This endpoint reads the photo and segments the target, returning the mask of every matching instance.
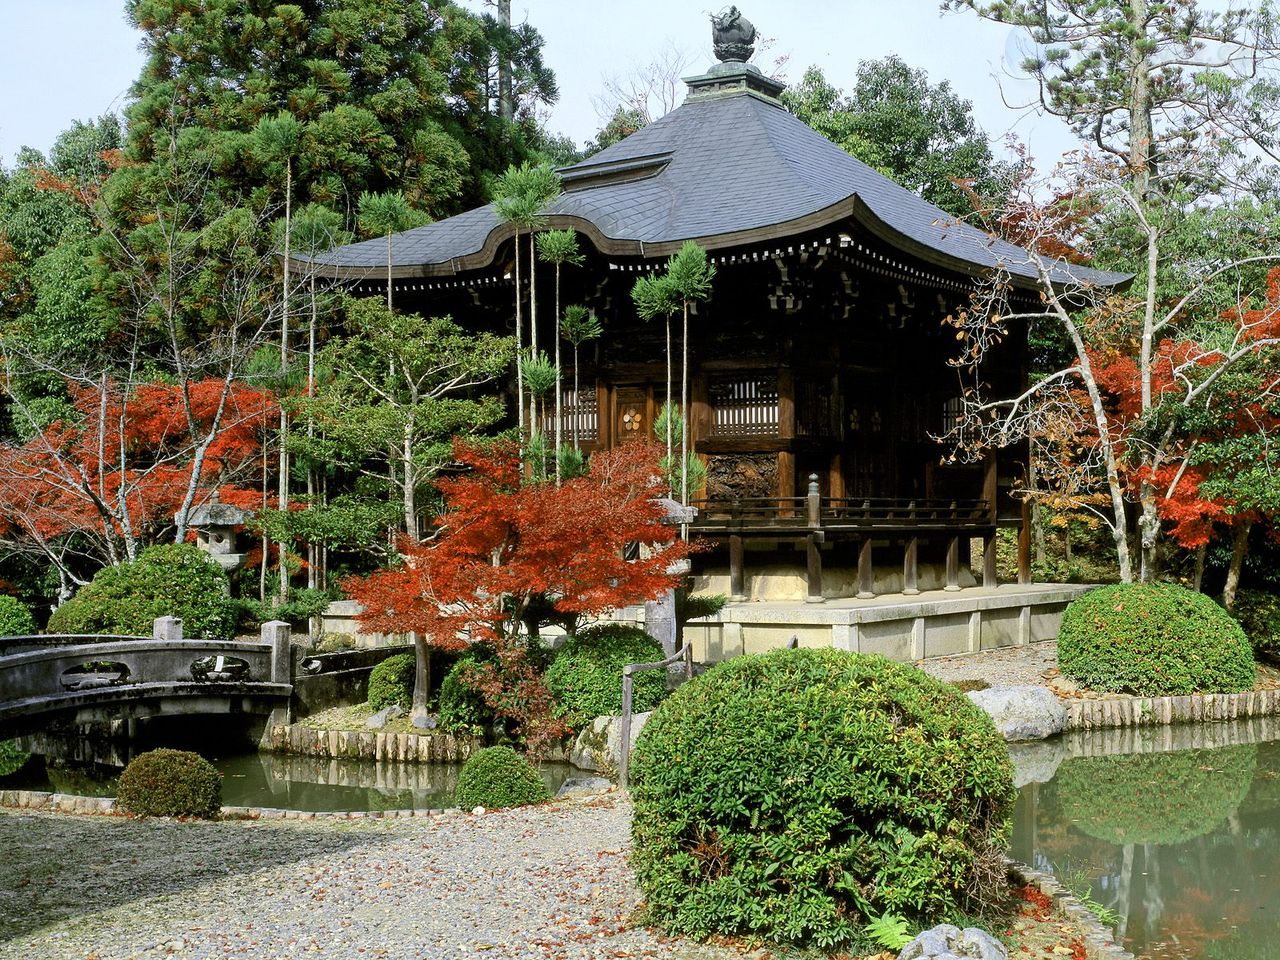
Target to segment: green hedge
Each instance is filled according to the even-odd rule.
[[[397,702],[405,711],[411,708],[415,682],[416,668],[415,654],[404,653],[389,657],[374,667],[370,675],[367,689],[369,706],[375,713]]]
[[[633,866],[653,920],[671,933],[704,938],[716,935],[744,936],[831,949],[856,940],[869,920],[890,913],[924,924],[987,901],[1005,886],[1001,856],[1008,842],[1015,792],[1007,749],[989,717],[963,694],[912,667],[881,658],[828,649],[800,649],[734,658],[685,684],[660,707],[639,736],[631,766]]]
[[[161,748],[141,754],[129,762],[120,778],[116,804],[124,811],[143,816],[181,816],[213,818],[220,812],[222,776],[212,764],[194,752]]]
[[[31,758],[31,754],[21,748],[17,740],[0,740],[0,777],[7,777],[19,771]]]
[[[557,714],[576,730],[582,729],[598,716],[620,715],[622,706],[622,670],[627,664],[661,661],[665,656],[661,644],[636,627],[619,624],[607,624],[590,628],[567,640],[546,672],[546,683],[557,701]],[[654,709],[666,696],[666,676],[662,669],[635,673],[633,680],[633,711],[642,712]]]
[[[36,625],[29,609],[19,600],[9,595],[0,595],[0,636],[28,636],[36,633]]]
[[[185,638],[227,640],[235,637],[237,607],[230,597],[228,575],[200,549],[191,544],[153,546],[143,551],[135,561],[100,569],[91,582],[55,611],[48,624],[49,633],[91,634],[98,633],[151,637],[154,619],[168,615],[182,618]]]
[[[1113,844],[1179,844],[1209,833],[1234,813],[1248,794],[1255,774],[1257,751],[1253,744],[1223,748],[1069,759],[1061,765],[1054,780],[1065,820],[1086,834]]]
[[[1125,692],[1146,696],[1185,695],[1194,693],[1237,692],[1253,689],[1256,676],[1252,650],[1239,625],[1208,596],[1171,584],[1118,584],[1097,589],[1071,602],[1063,616],[1056,649],[1062,674],[1091,690]]]
[[[483,654],[469,653],[459,659],[448,671],[441,682],[438,703],[438,723],[443,730],[478,735],[493,725],[494,713],[480,693],[468,684],[465,678],[468,672],[485,661]]]
[[[1248,590],[1239,592],[1236,599],[1234,614],[1258,658],[1280,659],[1280,594],[1263,591]]]
[[[456,797],[456,804],[465,810],[481,807],[488,809],[501,809],[544,802],[550,799],[550,792],[538,771],[522,756],[507,746],[496,746],[482,749],[466,761],[459,775]]]

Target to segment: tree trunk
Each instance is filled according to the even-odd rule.
[[[683,306],[682,356],[681,455],[681,505],[688,505],[688,491],[687,487],[688,479],[688,439],[689,425],[687,412],[688,408],[688,320],[689,306],[687,300]]]
[[[1044,510],[1043,505],[1037,500],[1032,500],[1031,505],[1032,527],[1032,540],[1035,562],[1040,569],[1044,568],[1046,551],[1043,514]]]
[[[523,355],[523,329],[520,260],[520,234],[518,229],[515,235],[514,245],[515,279],[516,331],[517,402],[518,432],[520,448],[523,452],[525,441],[525,415],[522,367],[521,362]]]
[[[431,678],[430,663],[430,648],[425,638],[416,632],[412,632],[411,637],[415,650],[415,679],[412,697],[411,719],[416,720],[425,718],[428,714]]]
[[[392,260],[393,256],[392,239],[392,233],[388,232],[386,239],[387,243],[387,307],[389,312],[393,309],[392,296]]]
[[[580,452],[579,441],[578,420],[581,409],[579,366],[579,353],[578,344],[574,343],[574,385],[575,407],[572,429],[572,440],[575,451]]]
[[[666,319],[666,360],[667,364],[666,381],[666,396],[664,408],[666,413],[665,431],[668,478],[668,495],[672,496],[674,492],[671,480],[671,472],[674,466],[673,455],[672,391],[672,381],[671,318],[669,314]]]
[[[1253,521],[1245,517],[1235,516],[1232,522],[1232,554],[1223,591],[1223,606],[1229,613],[1233,610],[1238,592],[1244,560],[1247,553],[1248,541]]]
[[[308,349],[306,394],[309,400],[314,397],[317,316],[317,302],[315,288],[315,276],[313,271],[309,279],[311,307],[308,329]],[[315,499],[318,487],[314,460],[309,460],[307,467],[306,484],[306,492],[308,500],[308,509],[315,509],[316,505]],[[307,582],[310,589],[317,589],[317,573],[318,551],[314,543],[308,541],[308,565]],[[307,434],[309,442],[314,439],[314,416],[308,415]],[[316,624],[312,622],[310,633],[313,640],[316,632]]]
[[[538,332],[536,316],[536,265],[537,261],[535,240],[536,233],[532,228],[529,235],[530,263],[530,345],[531,355],[536,358],[538,351]]]
[[[280,446],[279,454],[278,509],[283,512],[287,511],[289,500],[289,459],[287,447],[288,417],[283,399],[287,388],[289,337],[291,214],[291,161],[286,161],[285,225],[281,339],[280,344],[281,376],[281,402],[279,420]],[[279,591],[276,606],[286,603],[289,587],[289,575],[282,544],[279,571]]]
[[[554,358],[556,374],[555,381],[555,448],[554,452],[556,485],[560,486],[562,480],[559,453],[563,442],[562,429],[563,412],[562,405],[562,381],[560,327],[561,264],[557,262],[555,270],[555,306],[554,327],[555,341]]]
[[[498,103],[499,115],[501,119],[510,123],[514,121],[514,102],[512,94],[512,79],[511,66],[506,57],[499,53],[497,65],[498,81]],[[497,0],[498,21],[508,32],[511,28],[511,0]]]
[[[1201,592],[1203,587],[1203,578],[1205,567],[1207,552],[1207,542],[1197,548],[1195,554],[1195,560],[1193,576],[1193,589],[1197,592]]]
[[[416,520],[416,478],[412,458],[412,441],[414,425],[413,416],[407,416],[403,434],[402,458],[403,480],[403,503],[405,514],[405,530],[411,542],[418,542],[418,530]]]

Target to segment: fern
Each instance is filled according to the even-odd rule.
[[[906,920],[899,916],[887,913],[870,921],[865,928],[865,932],[879,945],[887,950],[898,951],[905,947],[913,938]]]

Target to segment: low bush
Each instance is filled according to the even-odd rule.
[[[92,633],[151,636],[154,620],[165,615],[182,618],[185,638],[227,640],[234,638],[238,608],[230,598],[228,577],[219,565],[193,544],[172,544],[149,547],[134,561],[101,569],[91,581],[54,612],[47,627],[50,633]]]
[[[143,816],[182,816],[208,818],[216,817],[221,807],[222,776],[212,764],[194,752],[161,748],[141,754],[129,762],[120,778],[116,804],[124,811]]]
[[[1064,820],[1089,835],[1115,845],[1134,844],[1174,845],[1205,835],[1234,815],[1249,792],[1255,773],[1258,749],[1252,744],[1222,748],[1068,759],[1062,765],[1052,782],[1061,802]]]
[[[575,730],[585,727],[597,716],[620,714],[622,706],[622,670],[627,664],[659,661],[665,657],[661,644],[636,627],[619,624],[607,624],[590,628],[567,640],[546,672],[546,682],[557,702],[556,714]],[[654,709],[666,696],[666,676],[662,669],[636,673],[633,678],[633,711],[642,712]]]
[[[0,740],[0,778],[9,776],[20,770],[31,759],[31,754],[20,746],[18,740]]]
[[[1259,659],[1280,659],[1280,594],[1263,591],[1240,591],[1236,599],[1234,614]]]
[[[538,771],[522,756],[507,746],[496,746],[482,749],[467,760],[459,774],[455,803],[464,810],[482,806],[487,809],[500,809],[544,802],[550,799],[550,792]]]
[[[468,683],[468,673],[484,661],[483,655],[469,653],[460,658],[448,671],[441,682],[438,704],[438,722],[441,728],[447,731],[478,735],[494,723],[494,714],[481,693]]]
[[[1131,693],[1143,696],[1185,695],[1195,693],[1239,692],[1253,688],[1257,674],[1250,645],[1239,625],[1210,597],[1173,584],[1137,583],[1102,587],[1074,600],[1064,612],[1058,639],[1058,663],[1063,674],[1088,689]]]
[[[1008,840],[1015,792],[1007,749],[989,717],[959,691],[906,664],[830,649],[800,649],[734,658],[683,685],[659,708],[639,736],[631,764],[633,866],[653,920],[672,933],[697,937],[744,936],[831,949],[858,941],[871,920],[891,914],[922,924],[991,903],[1006,884],[1002,856]]]
[[[29,609],[19,600],[9,595],[0,595],[0,636],[27,636],[36,633],[36,625]]]
[[[416,673],[416,656],[409,652],[389,657],[374,667],[369,677],[367,690],[369,707],[375,712],[397,703],[406,711],[411,707]]]

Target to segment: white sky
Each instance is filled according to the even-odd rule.
[[[776,39],[768,56],[789,55],[785,76],[797,81],[809,64],[818,63],[837,87],[850,87],[857,61],[897,53],[911,66],[925,69],[934,83],[948,79],[960,94],[973,102],[977,120],[994,140],[1012,130],[1045,167],[1076,144],[1059,121],[1016,113],[1003,105],[997,79],[1020,60],[1016,31],[963,14],[940,15],[938,0],[745,0],[740,5],[764,37]],[[73,119],[88,119],[122,106],[143,59],[137,49],[138,35],[125,23],[122,0],[0,0],[0,159],[8,165],[22,144],[45,150]],[[513,0],[514,19],[528,18],[546,37],[544,56],[557,75],[562,97],[550,115],[549,128],[569,135],[580,145],[601,127],[596,105],[605,77],[627,74],[673,45],[689,54],[693,74],[712,64],[709,15],[724,4],[673,0]],[[1006,90],[1026,95],[1027,85],[1004,79]],[[481,9],[485,0],[461,0],[466,7]]]

